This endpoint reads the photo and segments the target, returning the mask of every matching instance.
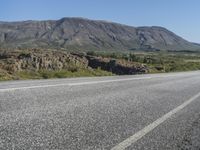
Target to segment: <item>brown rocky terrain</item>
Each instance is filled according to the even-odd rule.
[[[73,70],[77,68],[87,68],[88,66],[88,60],[85,58],[76,56],[69,53],[64,52],[52,51],[44,51],[38,50],[34,49],[36,50],[23,51],[19,50],[11,51],[2,51],[0,55],[0,68],[9,72],[14,72],[26,70],[38,71],[39,70],[60,70],[64,69],[69,70]]]
[[[64,70],[68,71],[75,72],[81,69],[88,69],[88,70],[100,68],[103,70],[111,72],[115,74],[121,75],[124,74],[132,74],[145,73],[149,70],[143,65],[138,63],[130,62],[124,60],[120,60],[109,58],[107,58],[92,56],[85,54],[71,53],[63,51],[53,50],[45,50],[34,49],[30,50],[1,50],[0,53],[0,75],[3,79],[4,76],[10,76],[19,72],[25,71],[30,72],[30,71],[35,72],[37,72],[41,70],[52,71],[60,71]]]
[[[124,60],[121,60],[109,58],[95,57],[87,56],[87,57],[89,61],[89,66],[93,68],[96,68],[100,67],[101,69],[109,71],[119,75],[129,74],[133,74],[146,73],[148,72],[148,68],[144,65],[139,63],[132,62]]]

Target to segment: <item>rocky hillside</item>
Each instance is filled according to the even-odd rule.
[[[0,22],[0,48],[47,48],[66,49],[75,50],[73,49],[82,50],[200,50],[200,45],[189,42],[180,37],[168,30],[164,28],[160,27],[133,27],[116,23],[109,22],[103,21],[97,21],[80,18],[63,18],[63,19],[52,21],[54,20],[46,21],[35,21],[13,22]]]

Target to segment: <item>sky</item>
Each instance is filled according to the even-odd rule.
[[[101,20],[105,20],[129,25],[137,27],[138,26],[160,26],[165,27],[170,30],[174,32],[185,39],[193,42],[200,43],[200,0],[0,0],[0,21],[11,21],[34,20],[56,20],[65,17],[81,17],[90,19]]]

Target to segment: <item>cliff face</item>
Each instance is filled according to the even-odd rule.
[[[197,44],[191,43],[176,35],[170,31],[164,28],[160,27],[133,27],[110,22],[102,21],[96,21],[87,19],[79,18],[64,18],[59,20],[53,21],[35,21],[13,22],[4,22],[0,23],[0,47],[9,48],[58,48],[85,50],[92,50],[96,49],[101,50],[136,50],[134,49],[143,50],[199,50],[200,46]]]
[[[148,72],[148,68],[143,65],[138,63],[130,62],[123,60],[119,60],[115,59],[98,57],[81,54],[72,53],[68,53],[63,51],[41,50],[36,49],[34,50],[25,50],[27,51],[20,50],[4,51],[0,51],[0,75],[12,75],[18,72],[25,71],[30,71],[35,72],[43,70],[52,71],[59,71],[64,70],[68,71],[75,72],[81,69],[95,69],[100,68],[103,70],[111,72],[115,74],[121,75],[124,74],[133,74],[144,73]]]

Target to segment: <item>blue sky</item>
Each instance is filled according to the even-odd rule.
[[[64,17],[82,17],[91,19],[104,20],[112,21],[134,26],[153,26],[153,25],[166,27],[174,32],[179,35],[190,41],[196,42],[200,43],[200,0],[0,0],[0,21],[9,21],[32,20],[37,20],[58,19]]]

